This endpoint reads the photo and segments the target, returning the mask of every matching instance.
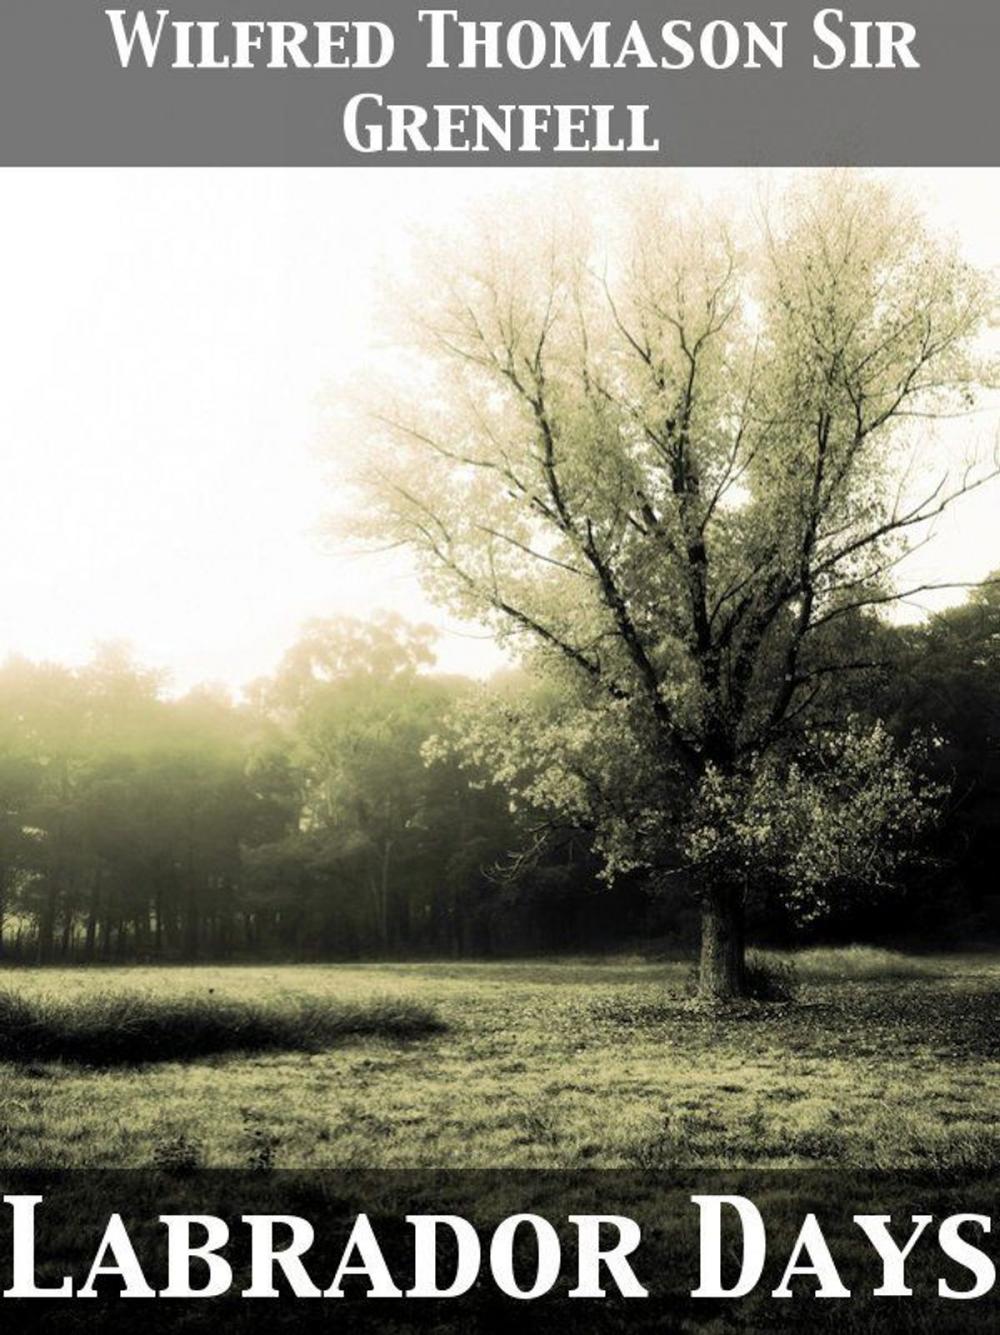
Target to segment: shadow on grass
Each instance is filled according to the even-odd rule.
[[[209,997],[162,998],[138,993],[118,993],[69,1002],[45,998],[29,999],[10,989],[0,990],[0,1061],[23,1062],[63,1060],[96,1067],[133,1066],[156,1062],[187,1061],[229,1052],[295,1051],[316,1052],[353,1038],[417,1039],[443,1031],[445,1026],[430,1009],[405,999],[379,999],[356,1004],[308,998],[261,1005]]]

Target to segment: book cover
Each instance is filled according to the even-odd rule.
[[[0,1285],[10,1328],[274,1329],[320,1319],[353,1331],[989,1330],[996,1324],[995,1170],[1000,1152],[1000,668],[996,65],[1000,13],[985,0],[660,6],[553,0],[437,8],[386,0],[253,6],[234,0],[107,8],[90,0],[0,0]]]

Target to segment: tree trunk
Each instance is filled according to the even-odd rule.
[[[67,911],[64,916],[60,945],[60,951],[61,955],[64,960],[69,957],[72,939],[74,922],[72,915]]]
[[[380,889],[382,918],[381,931],[383,946],[387,948],[389,944],[390,932],[389,893],[389,873],[392,848],[392,839],[386,838],[384,843],[380,877],[381,883]]]
[[[92,882],[89,908],[86,927],[84,956],[87,961],[93,961],[95,954],[95,948],[100,907],[101,875],[99,869],[95,874]]]
[[[154,907],[153,949],[157,959],[162,955],[163,943],[163,887],[158,877],[156,885]]]
[[[37,958],[39,963],[46,963],[51,961],[53,955],[57,910],[58,889],[54,877],[47,884],[41,913],[39,919],[37,933]]]
[[[708,891],[703,900],[698,995],[704,1000],[726,1000],[745,996],[745,946],[743,901],[739,892],[729,888]]]

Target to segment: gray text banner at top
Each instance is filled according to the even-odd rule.
[[[144,165],[450,165],[998,165],[996,61],[1000,50],[1000,3],[995,0],[846,0],[833,8],[806,0],[518,0],[444,0],[164,0],[141,7],[118,0],[0,0],[0,165],[85,166]],[[167,9],[151,68],[138,40],[124,69],[107,9],[117,9],[122,34],[144,13],[153,31]],[[367,33],[368,59],[353,23],[385,24],[392,32],[392,57],[379,68],[378,34]],[[420,9],[453,12],[437,22],[437,68],[431,19],[417,19]]]

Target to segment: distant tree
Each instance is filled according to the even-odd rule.
[[[290,650],[266,696],[273,710],[288,714],[296,761],[305,776],[300,845],[304,859],[315,867],[325,859],[327,894],[347,884],[369,910],[360,917],[369,924],[378,949],[405,945],[432,914],[431,900],[440,890],[444,862],[462,835],[454,793],[444,794],[458,770],[428,770],[422,750],[463,688],[459,682],[420,671],[433,663],[432,631],[389,616],[362,623],[349,617],[310,623],[300,641]],[[428,831],[441,820],[439,847],[428,847]],[[352,916],[358,929],[357,905]],[[468,788],[463,776],[457,787]]]
[[[897,669],[878,694],[878,704],[887,720],[900,735],[933,735],[936,742],[929,756],[936,776],[949,790],[947,817],[936,837],[938,871],[933,880],[935,920],[943,926],[950,917],[952,930],[962,931],[958,916],[983,913],[986,899],[996,895],[996,866],[1000,850],[1000,669],[1000,571],[970,593],[964,602],[934,614],[921,624],[897,628]],[[982,925],[1000,931],[999,902],[994,898],[993,921]]]
[[[4,953],[4,936],[10,912],[19,908],[25,882],[31,877],[35,859],[35,832],[27,825],[27,814],[34,806],[43,775],[39,758],[26,743],[18,715],[9,708],[13,673],[10,668],[0,672],[0,954]]]
[[[589,827],[611,877],[632,868],[685,873],[702,903],[701,993],[724,998],[743,991],[744,903],[757,884],[774,881],[802,911],[813,912],[840,884],[886,882],[933,808],[936,792],[881,728],[851,715],[844,681],[874,669],[863,640],[845,632],[912,591],[894,581],[902,556],[931,519],[996,472],[993,466],[953,469],[944,458],[922,491],[907,471],[909,425],[969,408],[977,384],[992,375],[972,354],[993,300],[986,283],[886,188],[868,177],[823,173],[763,217],[746,247],[718,219],[681,213],[662,196],[634,211],[626,244],[602,265],[586,229],[566,201],[555,226],[524,209],[448,250],[419,293],[416,343],[399,357],[394,378],[414,391],[382,395],[370,423],[359,533],[414,549],[431,592],[460,613],[484,619],[552,679],[560,706],[541,717],[525,703],[473,709],[465,727],[466,753],[550,821]]]

